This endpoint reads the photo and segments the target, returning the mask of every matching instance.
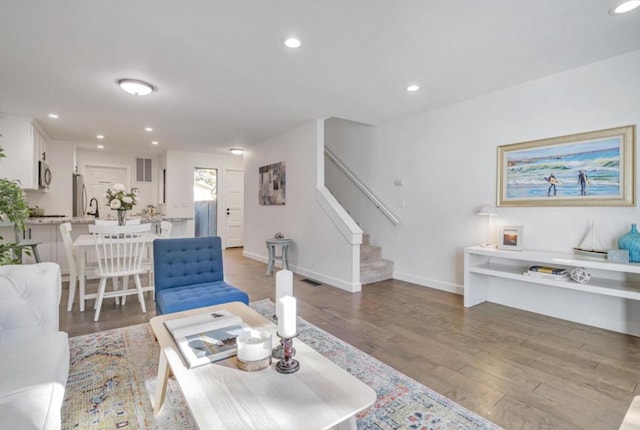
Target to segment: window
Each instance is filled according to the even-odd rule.
[[[152,160],[144,158],[136,158],[136,181],[141,182],[152,182]]]

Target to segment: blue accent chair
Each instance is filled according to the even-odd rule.
[[[182,311],[202,307],[237,301],[249,304],[249,297],[246,293],[224,282],[221,243],[220,237],[199,237],[193,238],[157,239],[153,242],[154,273],[155,281],[155,299],[157,315]]]

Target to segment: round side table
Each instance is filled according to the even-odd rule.
[[[274,264],[276,260],[280,260],[282,264],[284,270],[288,270],[288,262],[287,253],[288,247],[294,242],[290,239],[266,239],[266,245],[268,249],[268,265],[266,275],[269,276],[272,272],[274,268]],[[282,248],[280,256],[276,255],[276,247],[281,246]]]

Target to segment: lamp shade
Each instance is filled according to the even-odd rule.
[[[495,207],[491,206],[484,206],[479,209],[477,213],[478,215],[489,216],[495,216],[497,215],[497,211]]]

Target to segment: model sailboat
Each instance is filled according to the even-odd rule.
[[[575,253],[581,254],[594,257],[598,257],[607,258],[607,251],[603,249],[603,248],[598,239],[596,233],[594,223],[592,222],[589,229],[584,237],[584,238],[579,246],[574,248]]]

